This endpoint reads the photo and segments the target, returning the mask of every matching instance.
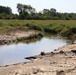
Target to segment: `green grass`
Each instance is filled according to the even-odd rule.
[[[10,32],[16,30],[29,30],[30,29],[37,30],[42,32],[46,32],[52,34],[58,34],[63,36],[64,37],[74,38],[75,40],[76,36],[76,20],[0,20],[0,32]]]

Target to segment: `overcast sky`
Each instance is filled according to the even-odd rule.
[[[11,7],[13,12],[13,13],[17,13],[17,8],[16,7],[18,3],[20,3],[30,5],[35,8],[36,8],[37,11],[40,11],[44,9],[45,7],[47,9],[54,8],[59,12],[70,12],[68,13],[73,12],[75,12],[76,14],[76,0],[0,0],[0,5],[7,6]]]

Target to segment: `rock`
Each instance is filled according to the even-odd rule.
[[[53,51],[57,51],[57,49],[56,49]]]
[[[72,50],[70,51],[76,54],[76,50]]]
[[[52,52],[51,51],[51,55],[54,55],[56,53]]]
[[[17,72],[14,74],[17,75],[19,73]]]
[[[46,55],[45,52],[41,52],[40,54],[41,56]]]
[[[29,59],[29,60],[33,59],[37,59],[37,57],[35,56],[30,56],[32,57],[27,57],[24,59]]]
[[[33,69],[33,74],[38,74],[36,73],[40,72],[40,69]]]
[[[56,71],[56,75],[66,75],[66,73],[62,70],[60,71]]]
[[[62,50],[58,53],[63,54],[64,54],[64,50],[63,52]]]

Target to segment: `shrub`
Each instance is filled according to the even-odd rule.
[[[63,36],[69,37],[73,35],[72,30],[69,28],[66,27],[59,33]]]

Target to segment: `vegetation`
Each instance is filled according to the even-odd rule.
[[[19,4],[17,4],[17,7],[19,15],[19,19],[28,19],[41,20],[76,20],[76,13],[60,13],[55,10],[57,9],[51,8],[50,10],[48,9],[44,9],[40,12],[36,12],[36,9],[29,5]]]
[[[18,19],[18,15],[17,14],[13,14],[12,11],[12,9],[10,7],[0,6],[0,19]]]
[[[17,38],[18,43],[20,41],[30,40],[31,41],[33,39],[37,39],[43,37],[43,33],[36,33],[31,35],[27,37],[25,37]]]
[[[18,30],[24,30],[22,31],[31,30],[36,30],[44,33],[55,34],[61,35],[61,36],[70,38],[73,39],[71,38],[76,38],[76,21],[74,20],[0,20],[0,33],[6,33]]]
[[[44,9],[40,12],[36,12],[36,9],[29,5],[19,4],[17,4],[17,9],[19,14],[14,14],[12,13],[12,9],[10,7],[0,6],[0,20],[1,18],[0,23],[0,33],[7,33],[9,35],[11,34],[7,32],[10,32],[18,30],[23,30],[25,31],[31,29],[43,32],[61,35],[65,37],[74,38],[76,38],[76,21],[75,23],[76,17],[76,13],[61,13],[57,12],[57,10],[53,8],[49,9]]]
[[[16,14],[12,13],[12,9],[10,7],[0,6],[0,19],[15,19],[26,20],[24,19],[29,20],[76,20],[76,13],[64,13],[56,12],[58,11],[54,8],[47,9],[45,8],[39,12],[36,11],[36,9],[29,5],[22,4],[18,3],[20,4],[17,4],[17,9],[19,14]]]
[[[12,13],[12,9],[10,7],[0,6],[0,13],[4,13],[11,14]]]

